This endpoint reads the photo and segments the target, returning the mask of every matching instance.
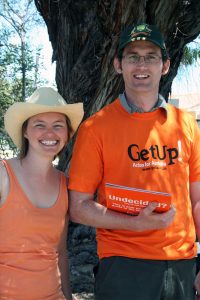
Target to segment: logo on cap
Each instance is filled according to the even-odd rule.
[[[137,37],[137,36],[142,34],[143,35],[149,36],[150,35],[152,31],[148,26],[147,24],[141,24],[143,25],[139,25],[134,28],[131,32],[131,36],[132,38]]]

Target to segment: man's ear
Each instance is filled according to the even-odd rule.
[[[122,73],[121,62],[118,57],[115,56],[113,63],[114,68],[117,73],[120,74]]]
[[[162,75],[166,75],[168,73],[170,66],[170,60],[168,59],[163,63],[162,74]]]

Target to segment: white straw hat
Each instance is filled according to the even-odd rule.
[[[22,126],[25,121],[31,117],[41,113],[50,112],[56,112],[61,113],[67,116],[70,120],[73,129],[75,132],[83,117],[83,103],[67,104],[60,94],[51,87],[41,87],[36,90],[27,100],[26,102],[17,102],[10,106],[6,112],[4,118],[5,128],[11,138],[18,149],[21,149],[22,143]]]

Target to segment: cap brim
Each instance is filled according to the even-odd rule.
[[[120,46],[118,50],[118,53],[121,54],[123,50],[126,46],[132,42],[138,41],[142,40],[140,41],[148,41],[154,44],[159,47],[162,51],[165,57],[166,56],[167,58],[167,53],[166,48],[159,43],[155,40],[154,39],[150,39],[147,37],[142,36],[141,38],[137,37],[137,39],[130,38],[129,40],[122,44]]]

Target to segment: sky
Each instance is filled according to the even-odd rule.
[[[30,34],[30,38],[33,44],[35,44],[35,46],[40,45],[42,46],[41,55],[43,56],[44,60],[44,70],[41,71],[41,77],[47,80],[49,85],[55,85],[55,70],[56,64],[51,62],[52,56],[52,47],[50,42],[49,39],[48,33],[46,27],[40,27],[35,30]]]
[[[200,95],[200,59],[198,59],[198,61],[194,64],[190,66],[184,67],[186,66],[181,66],[178,71],[178,73],[172,84],[172,92],[175,94],[199,93]],[[193,49],[198,48],[196,47],[200,48],[200,35],[197,39],[187,45]]]
[[[172,93],[175,94],[182,94],[199,93],[200,95],[200,59],[195,65],[186,67],[181,67],[178,72],[178,73],[173,82],[172,87]]]

